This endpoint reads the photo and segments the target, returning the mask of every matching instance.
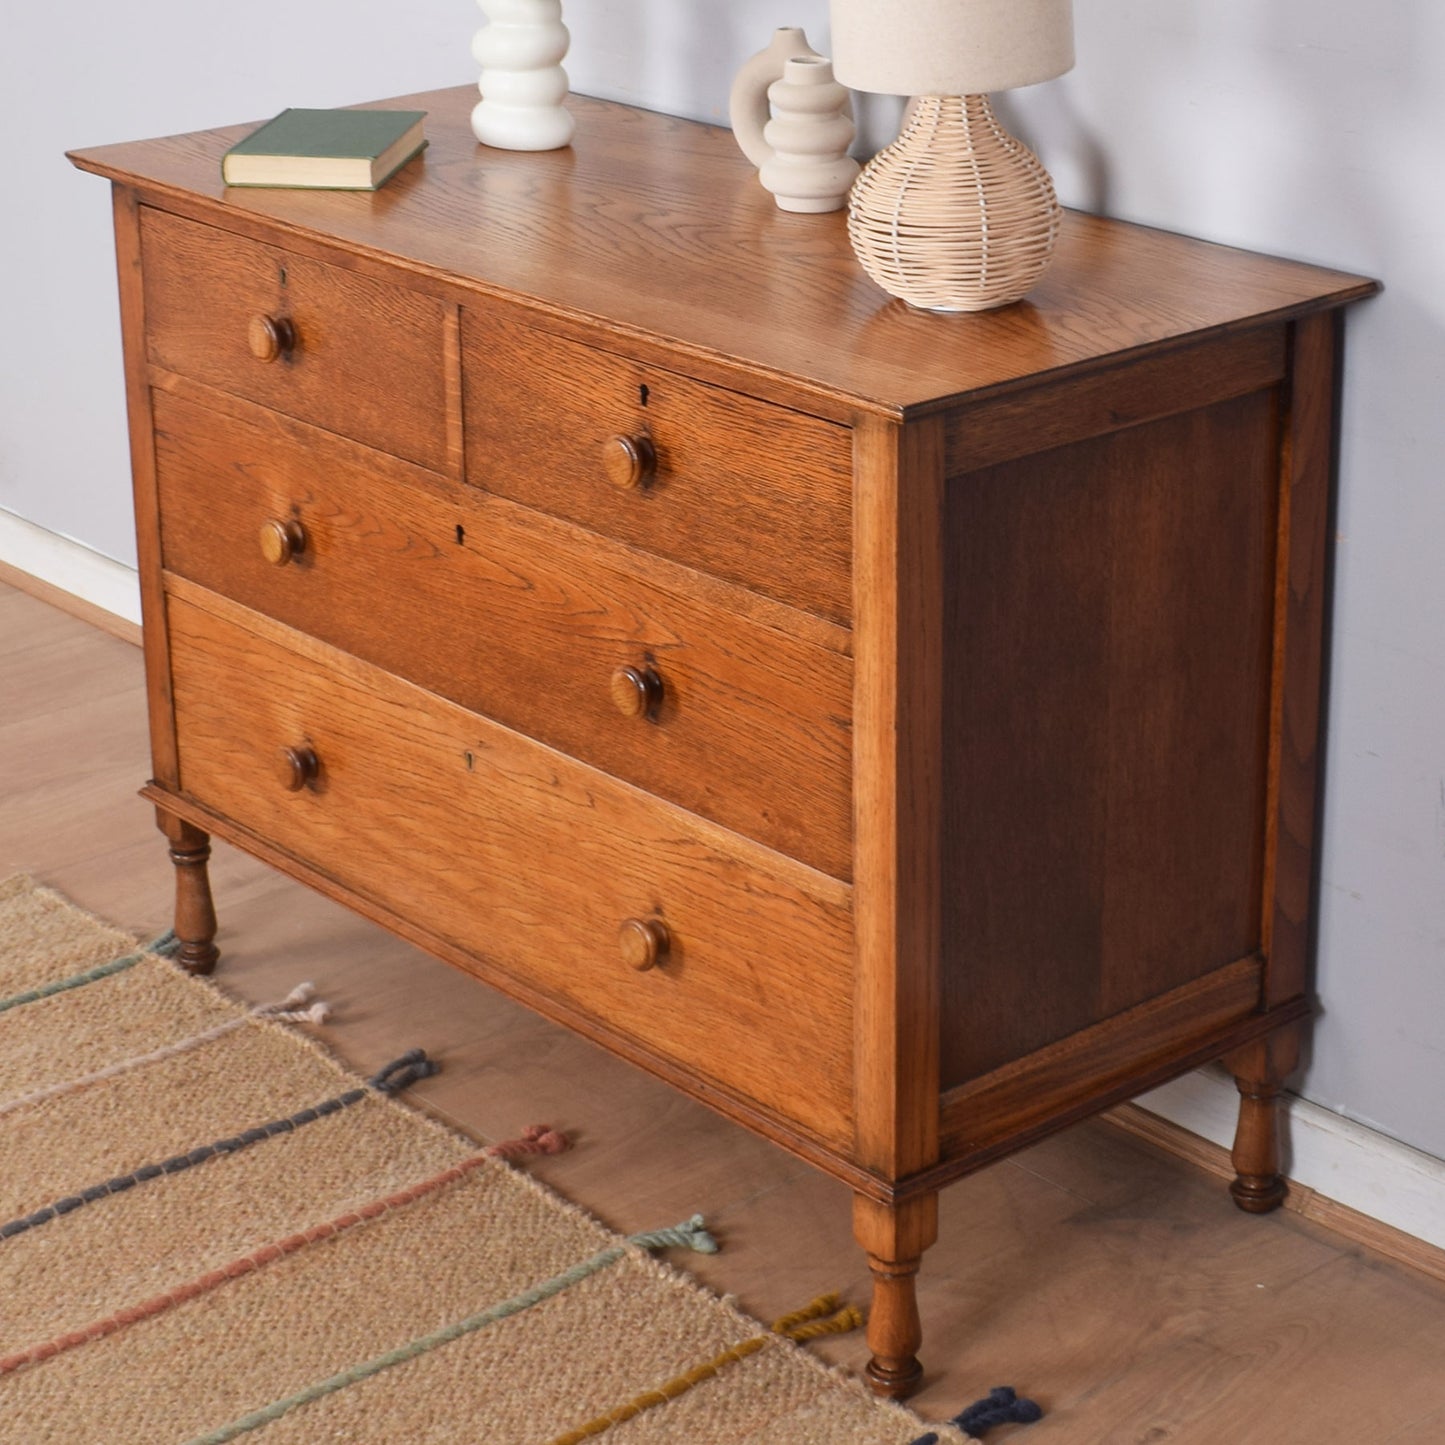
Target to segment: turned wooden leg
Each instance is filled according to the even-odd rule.
[[[923,1375],[917,1355],[922,1337],[915,1285],[922,1254],[937,1239],[937,1195],[935,1191],[895,1205],[883,1205],[856,1194],[854,1198],[854,1236],[866,1252],[873,1281],[872,1302],[868,1320],[867,1339],[872,1356],[865,1372],[874,1392],[892,1399],[904,1399],[916,1389]]]
[[[1266,1213],[1280,1206],[1287,1194],[1287,1185],[1281,1171],[1280,1120],[1279,1098],[1286,1078],[1298,1066],[1300,1033],[1295,1025],[1272,1033],[1227,1055],[1224,1063],[1234,1075],[1241,1098],[1239,1119],[1232,1154],[1236,1178],[1229,1188],[1238,1208],[1251,1213]]]
[[[188,823],[158,810],[158,825],[170,841],[169,855],[174,866],[176,884],[174,929],[180,944],[176,959],[186,971],[195,974],[208,974],[212,972],[220,955],[214,943],[217,921],[209,883],[208,864],[211,853],[209,835]]]

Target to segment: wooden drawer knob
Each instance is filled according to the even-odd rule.
[[[252,318],[248,328],[248,345],[253,356],[263,362],[273,362],[292,351],[296,342],[296,333],[293,323],[287,318],[260,315]]]
[[[315,752],[308,745],[284,747],[278,750],[276,768],[277,779],[287,791],[300,791],[316,780],[319,772],[319,760]]]
[[[626,717],[643,718],[654,712],[661,702],[663,693],[663,680],[652,666],[624,666],[613,673],[610,686],[611,697],[619,712]]]
[[[670,936],[666,925],[658,919],[633,919],[624,922],[620,929],[619,938],[622,956],[628,966],[638,971],[647,971],[664,960],[670,945]]]
[[[260,530],[260,548],[265,561],[281,567],[303,553],[306,547],[306,532],[301,523],[294,519],[271,519],[264,523]]]
[[[603,453],[604,469],[609,480],[619,488],[628,489],[639,488],[651,480],[656,468],[656,452],[650,439],[645,436],[617,436],[612,437],[604,444]]]

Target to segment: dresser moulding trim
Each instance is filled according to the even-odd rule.
[[[1023,1105],[1012,1116],[997,1115],[988,1137],[974,1143],[966,1142],[974,1131],[967,1098],[960,1100],[956,1089],[943,1098],[942,1149],[944,1158],[933,1170],[902,1182],[908,1192],[941,1187],[1065,1128],[1188,1074],[1238,1048],[1309,1017],[1315,1011],[1309,999],[1300,999],[1265,1013],[1251,1013],[1179,1043],[1166,1055],[1154,1054],[1145,1062],[1081,1094],[1076,1092],[1071,1102],[1053,1113]],[[963,1089],[988,1085],[987,1077]]]
[[[491,492],[479,484],[451,478],[386,452],[372,449],[343,436],[150,364],[146,370],[151,389],[270,431],[300,448],[320,434],[328,447],[347,456],[352,465],[398,485],[423,490],[439,500],[473,515],[495,509],[555,538],[561,546],[586,547],[605,567],[645,581],[666,595],[686,601],[697,599],[807,644],[843,656],[853,655],[852,629],[727,580],[694,570],[686,565],[591,531],[575,523]]]
[[[941,418],[900,426],[866,418],[855,428],[853,609],[855,640],[853,726],[855,1025],[855,1114],[860,1162],[893,1180],[935,1164],[938,1156],[941,966],[941,844],[944,440]]]
[[[1137,1038],[1146,1037],[1154,1043],[1150,1055],[1157,1059],[1195,1045],[1204,1037],[1223,1032],[1243,1018],[1259,1014],[1264,961],[1256,952],[1049,1044],[1024,1057],[943,1092],[944,1135],[956,1151],[987,1145],[994,1135],[1028,1121],[1032,1114],[1048,1114],[1063,1100],[1077,1098],[1077,1086],[1064,1086],[1064,1078],[1086,1062],[1092,1075],[1111,1080],[1131,1070],[1129,1060],[1138,1058]]]
[[[1329,542],[1334,502],[1337,428],[1343,317],[1337,312],[1308,319],[1292,328],[1289,394],[1282,426],[1270,728],[1265,876],[1262,904],[1262,947],[1266,960],[1263,1001],[1269,1007],[1306,989],[1313,946],[1311,917],[1317,890],[1320,775],[1324,764],[1320,745],[1326,702],[1324,645],[1332,552]]]
[[[155,450],[149,390],[145,380],[145,353],[147,342],[142,269],[140,203],[136,191],[116,185],[112,193],[124,367],[142,611],[142,625],[152,766],[155,778],[174,787],[180,779],[161,563],[161,539]]]
[[[1157,349],[1087,373],[1047,381],[1024,396],[997,394],[961,404],[949,415],[946,430],[948,478],[1214,405],[1269,388],[1283,380],[1287,372],[1286,327],[1269,324],[1164,352]]]

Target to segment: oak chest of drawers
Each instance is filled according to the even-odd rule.
[[[427,110],[431,148],[376,195],[221,189],[218,158],[243,128],[84,152],[75,161],[113,180],[143,589],[156,806],[177,867],[177,927],[191,968],[215,963],[207,840],[222,835],[688,1091],[848,1182],[875,1280],[870,1374],[879,1390],[903,1394],[918,1377],[913,1275],[935,1231],[938,1188],[1025,1143],[1209,1059],[1227,1057],[1243,1092],[1236,1200],[1262,1210],[1282,1198],[1273,1109],[1308,1001],[1320,677],[1340,308],[1371,283],[1090,217],[1070,216],[1053,270],[1028,302],[978,317],[920,315],[870,287],[848,252],[842,217],[780,214],[722,131],[578,98],[575,146],[539,156],[482,150],[469,136],[467,87],[396,102]]]

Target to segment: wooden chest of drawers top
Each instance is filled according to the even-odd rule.
[[[1268,318],[1282,318],[1370,293],[1359,278],[1244,253],[1109,220],[1070,214],[1051,270],[1024,304],[944,325],[892,302],[866,280],[848,248],[842,216],[798,217],[779,212],[726,131],[574,96],[578,132],[571,148],[551,153],[510,153],[478,147],[466,122],[476,88],[462,87],[384,102],[427,111],[428,150],[377,193],[351,194],[277,190],[228,191],[220,183],[220,156],[249,126],[89,150],[72,156],[77,165],[136,187],[144,199],[309,254],[342,255],[361,274],[398,276],[429,294],[523,297],[553,329],[590,340],[605,334],[612,350],[671,364],[676,371],[843,421],[864,410],[898,416],[1105,361],[1118,354]]]

